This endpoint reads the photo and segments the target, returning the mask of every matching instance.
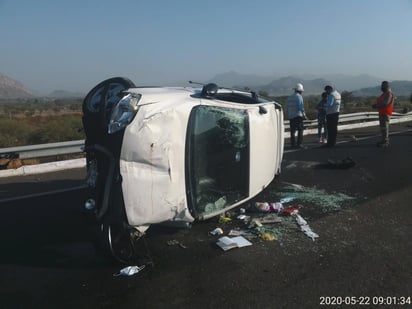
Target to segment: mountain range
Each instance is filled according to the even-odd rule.
[[[410,81],[393,81],[389,83],[392,90],[396,96],[412,96],[412,82]],[[378,85],[378,86],[366,88],[362,88],[354,91],[351,93],[355,96],[371,96],[375,95],[380,92],[380,85]]]
[[[242,74],[232,71],[216,75],[206,82],[215,82],[218,86],[242,89],[246,87],[257,92],[265,92],[269,95],[276,96],[283,96],[290,95],[297,83],[302,83],[305,90],[303,95],[320,95],[326,85],[332,85],[339,91],[350,91],[356,96],[377,96],[380,92],[380,84],[383,79],[364,74],[354,76],[339,74],[321,76],[307,75],[281,77],[271,76],[264,76],[253,74]],[[21,98],[33,98],[38,96],[26,88],[22,83],[0,73],[0,99]],[[391,87],[396,96],[410,96],[412,92],[412,81],[391,81]],[[63,90],[56,90],[45,97],[56,98],[83,98],[85,94],[72,92]]]
[[[285,96],[291,94],[297,83],[302,83],[305,90],[304,95],[320,95],[326,85],[331,85],[341,92],[346,91],[353,92],[354,95],[361,96],[366,96],[379,94],[380,90],[380,84],[383,79],[364,74],[354,76],[341,74],[332,74],[319,77],[320,76],[306,74],[298,76],[277,77],[273,76],[261,76],[249,74],[240,74],[232,71],[219,74],[207,82],[212,82],[224,87],[230,87],[242,89],[246,87],[258,92],[261,91],[274,96]],[[412,91],[412,81],[394,81],[390,83],[396,95],[409,95]]]

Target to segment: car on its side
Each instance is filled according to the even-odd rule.
[[[221,214],[249,200],[263,190],[280,172],[284,143],[283,113],[281,105],[271,100],[260,97],[256,93],[219,87],[215,84],[207,84],[202,87],[137,87],[127,78],[116,77],[101,82],[88,93],[83,102],[83,124],[86,135],[85,147],[88,173],[87,182],[91,189],[90,198],[85,202],[85,207],[95,213],[100,233],[104,235],[112,254],[120,261],[128,261],[133,255],[131,242],[142,236],[152,224],[171,222],[186,225],[198,220],[204,220]]]

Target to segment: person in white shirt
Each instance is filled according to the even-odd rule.
[[[286,113],[290,123],[290,143],[292,147],[306,148],[302,144],[303,142],[303,131],[304,129],[303,120],[308,118],[306,118],[303,102],[302,92],[304,91],[302,83],[298,83],[294,89],[294,93],[288,98],[286,105]],[[297,130],[297,142],[295,136]]]
[[[326,119],[328,136],[327,143],[323,147],[332,147],[336,145],[336,141],[338,130],[339,113],[340,109],[341,101],[341,96],[339,92],[333,89],[333,86],[328,85],[323,89],[327,92],[326,111]]]

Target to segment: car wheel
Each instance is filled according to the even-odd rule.
[[[83,111],[83,125],[86,136],[86,145],[101,144],[107,139],[107,129],[112,110],[117,104],[123,96],[123,91],[135,87],[135,84],[129,79],[121,77],[114,77],[104,81],[95,86],[86,96],[83,101],[82,107]]]
[[[136,251],[136,243],[140,241],[140,237],[144,236],[134,229],[129,227],[127,227],[123,224],[114,224],[102,223],[99,228],[97,240],[98,240],[98,247],[103,250],[104,253],[110,253],[114,259],[118,262],[125,264],[129,263],[136,260],[139,255]]]
[[[121,92],[129,88],[135,87],[135,84],[130,80],[126,78],[122,77],[115,77],[103,81],[94,87],[86,96],[83,102],[83,113],[96,113],[101,112],[102,108],[106,107],[111,104],[117,104],[121,97]]]

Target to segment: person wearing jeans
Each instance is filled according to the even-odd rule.
[[[394,102],[394,95],[392,91],[389,86],[389,82],[384,80],[381,84],[381,88],[382,94],[377,99],[377,103],[371,106],[374,108],[378,109],[379,117],[379,123],[382,137],[381,141],[377,143],[377,147],[387,147],[389,144],[389,126],[390,116],[392,115]]]
[[[302,95],[303,91],[303,84],[298,83],[294,89],[294,93],[288,98],[286,105],[286,111],[290,124],[290,143],[292,147],[304,148],[303,143],[302,145],[303,139],[303,131],[304,129],[303,120],[306,119],[306,116],[304,108]],[[294,139],[297,131],[297,141]]]
[[[327,142],[327,136],[328,138],[326,123],[326,111],[325,107],[327,99],[327,94],[328,93],[324,92],[322,94],[322,98],[319,102],[316,107],[318,111],[317,115],[318,125],[318,141],[323,144]],[[322,130],[323,128],[323,132],[322,134]]]
[[[326,120],[327,124],[328,138],[327,143],[323,147],[331,147],[335,146],[336,142],[337,135],[338,129],[339,114],[341,101],[341,96],[339,92],[333,89],[333,86],[328,85],[323,89],[327,92],[326,111]]]

